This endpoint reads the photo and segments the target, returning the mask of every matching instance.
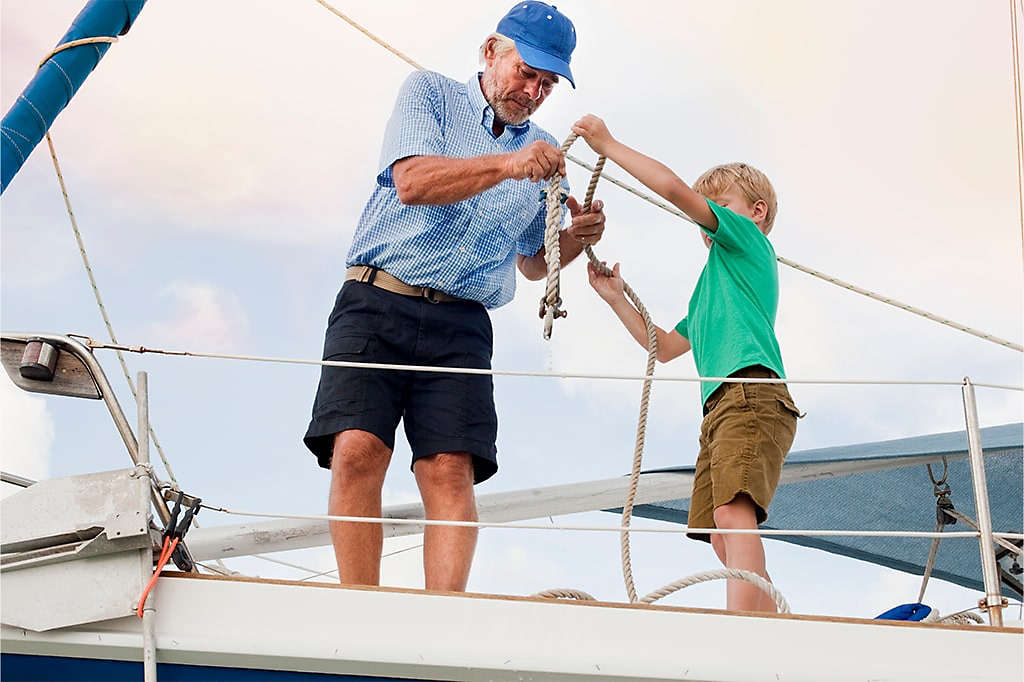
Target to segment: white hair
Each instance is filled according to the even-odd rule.
[[[493,48],[496,55],[500,56],[516,48],[515,43],[512,39],[500,33],[493,32],[484,40],[479,49],[479,60],[481,64],[485,64],[485,55],[488,44],[493,40]]]

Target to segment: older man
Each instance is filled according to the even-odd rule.
[[[543,184],[557,172],[565,174],[564,160],[553,137],[528,120],[563,77],[575,86],[569,64],[576,40],[573,24],[552,6],[531,0],[517,3],[479,49],[485,69],[463,84],[432,72],[414,72],[402,87],[385,134],[376,187],[363,212],[347,260],[347,274],[328,323],[323,359],[436,366],[490,368],[492,332],[488,311],[510,302],[516,287],[515,267],[530,281],[545,277]],[[491,376],[324,367],[304,443],[332,473],[328,510],[333,515],[380,517],[381,491],[400,418],[412,450],[412,466],[428,519],[477,520],[473,486],[496,473],[496,417]],[[424,539],[425,584],[428,589],[464,591],[478,535],[475,528],[429,526]],[[341,583],[378,585],[383,532],[378,524],[331,523]],[[573,223],[559,235],[563,266],[601,238],[605,222],[600,201],[585,215],[573,197],[566,201]]]

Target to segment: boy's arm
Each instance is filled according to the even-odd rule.
[[[670,169],[660,162],[637,151],[615,139],[610,133],[602,120],[592,115],[587,115],[573,126],[573,131],[582,136],[595,151],[611,159],[638,180],[682,211],[699,225],[714,233],[718,228],[718,219],[709,207],[705,198],[691,188]]]
[[[601,275],[592,264],[588,262],[588,275],[592,286],[609,305],[632,336],[642,347],[649,350],[649,340],[646,325],[641,314],[625,297],[622,286],[623,282],[619,270],[619,265],[615,264],[612,277]],[[691,347],[690,341],[675,330],[666,332],[655,324],[657,347],[657,361],[664,363],[670,361],[689,351]]]

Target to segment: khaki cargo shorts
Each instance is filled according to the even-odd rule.
[[[705,413],[700,436],[700,450],[697,461],[688,524],[691,528],[715,528],[714,509],[730,502],[740,494],[747,494],[756,504],[757,523],[763,523],[767,518],[767,511],[780,479],[781,467],[795,436],[797,418],[801,416],[785,384],[757,383],[724,383],[710,395],[704,406]],[[777,374],[762,366],[751,366],[732,373],[733,377],[775,378]],[[692,533],[689,537],[710,543],[710,534]]]

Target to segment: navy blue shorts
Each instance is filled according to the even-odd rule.
[[[469,452],[473,458],[475,483],[483,482],[497,472],[496,449],[497,422],[491,376],[323,366],[313,409],[312,419],[303,441],[324,468],[330,468],[335,434],[353,428],[373,433],[393,450],[396,427],[402,418],[415,461],[442,452]],[[490,368],[493,340],[490,318],[482,304],[469,301],[433,303],[425,299],[393,293],[365,283],[350,280],[343,285],[328,322],[323,360],[457,367]]]

